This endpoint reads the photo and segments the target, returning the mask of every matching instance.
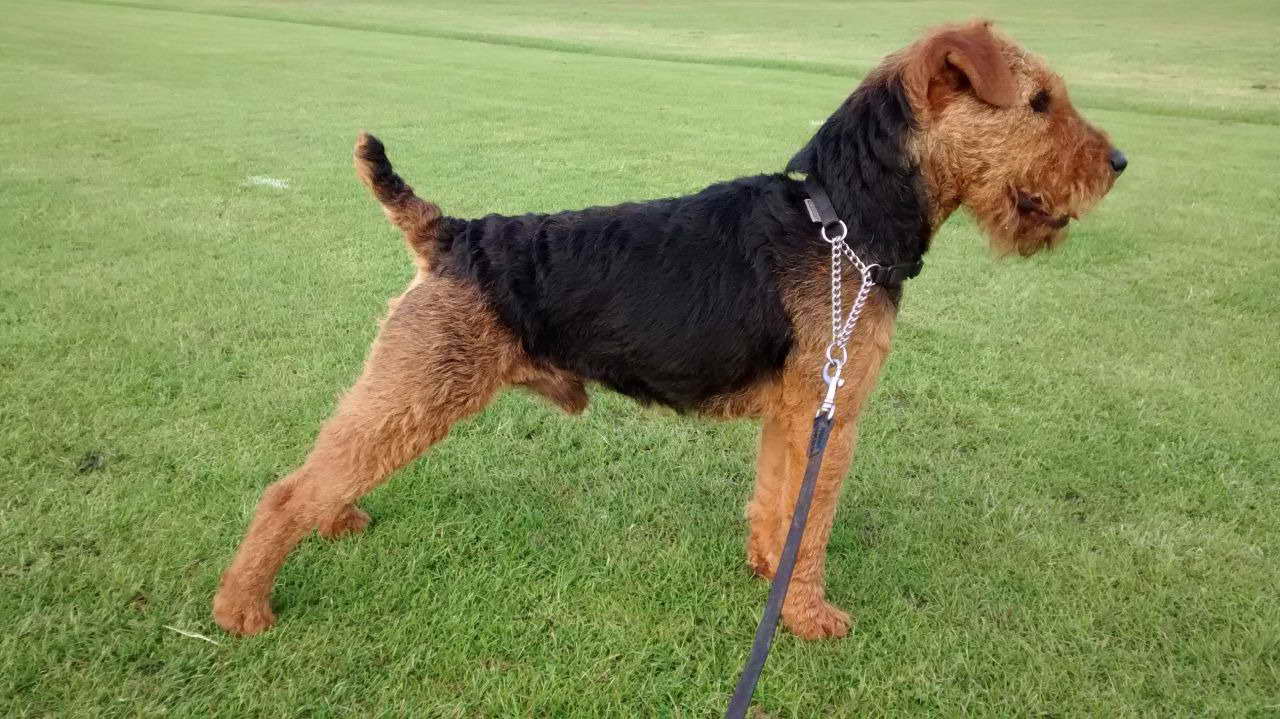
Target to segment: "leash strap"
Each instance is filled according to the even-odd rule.
[[[804,182],[807,195],[804,204],[812,222],[818,225],[821,238],[831,246],[831,288],[832,340],[826,351],[826,360],[821,374],[828,388],[814,420],[808,452],[808,460],[787,536],[761,620],[758,625],[749,655],[725,715],[726,719],[744,719],[773,642],[804,534],[817,479],[834,420],[836,393],[843,383],[841,372],[848,359],[846,345],[850,340],[870,290],[877,285],[893,287],[921,272],[923,262],[886,266],[865,263],[845,241],[848,231],[846,224],[838,217],[829,197],[811,173]],[[860,275],[859,289],[847,317],[843,315],[842,262],[846,258]]]
[[[806,176],[804,183],[805,190],[808,198],[804,201],[812,222],[822,225],[826,228],[840,222],[839,218],[828,195],[812,174]]]
[[[775,636],[777,626],[790,583],[811,505],[817,478],[834,420],[825,412],[815,417],[808,452],[808,461],[785,544],[762,617],[756,631],[751,650],[725,715],[726,719],[744,719]]]

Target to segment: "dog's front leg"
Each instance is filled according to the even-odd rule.
[[[783,612],[783,622],[792,632],[806,639],[845,636],[849,627],[849,616],[825,600],[824,576],[826,549],[842,485],[857,445],[857,418],[876,381],[888,351],[892,327],[892,312],[870,304],[844,372],[845,385],[838,395],[835,422],[817,480],[813,502]],[[769,580],[774,576],[803,478],[814,415],[825,389],[817,376],[821,363],[820,357],[798,357],[784,373],[763,420],[755,491],[747,509],[749,529],[746,560],[754,572]]]
[[[807,639],[845,636],[849,628],[850,616],[825,600],[824,577],[826,548],[842,484],[850,464],[856,439],[856,427],[851,418],[840,416],[833,429],[818,477],[807,525],[783,611],[783,622],[794,634]],[[748,507],[750,534],[748,542],[748,564],[762,577],[772,580],[791,520],[792,513],[805,468],[812,421],[812,411],[766,418],[762,432],[756,491]]]

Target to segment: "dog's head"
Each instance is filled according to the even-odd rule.
[[[899,75],[915,118],[916,131],[911,141],[933,203],[943,216],[959,204],[969,208],[998,251],[1029,255],[1062,242],[1069,224],[1099,203],[1128,163],[1123,154],[1112,145],[1107,135],[1084,119],[1071,104],[1064,81],[1039,58],[992,29],[989,22],[977,21],[968,24],[938,28],[887,61],[877,72]]]

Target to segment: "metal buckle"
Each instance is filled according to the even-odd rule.
[[[837,220],[831,225],[838,225],[840,230],[839,236],[834,238],[830,237],[827,230],[828,225],[821,225],[820,234],[824,241],[830,244],[843,241],[848,233],[847,226],[843,220]]]
[[[815,202],[811,198],[806,198],[804,202],[812,223],[821,223],[821,218]]]

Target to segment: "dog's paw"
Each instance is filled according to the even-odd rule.
[[[778,558],[774,555],[768,554],[758,549],[754,544],[748,545],[746,562],[749,569],[758,577],[765,580],[771,581],[775,575]]]
[[[231,596],[227,591],[221,591],[214,597],[213,608],[213,615],[217,624],[227,632],[239,636],[249,636],[263,632],[274,624],[275,616],[270,607],[269,599],[248,600]]]
[[[325,538],[334,539],[350,534],[361,532],[366,529],[371,522],[371,516],[353,504],[345,506],[334,519],[320,525],[318,529],[319,534]]]
[[[783,623],[792,633],[806,640],[812,640],[843,637],[848,634],[851,623],[850,615],[829,603],[818,594],[802,591],[794,603],[790,596],[783,607]]]

